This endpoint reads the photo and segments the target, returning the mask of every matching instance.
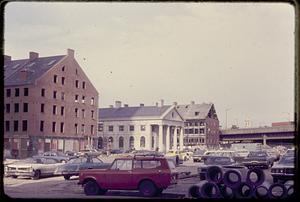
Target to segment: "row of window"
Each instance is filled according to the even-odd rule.
[[[79,124],[75,123],[74,127],[75,129],[75,134],[79,134],[79,128]],[[83,134],[85,133],[85,124],[81,124],[81,132],[80,133]],[[93,136],[94,132],[94,125],[90,125],[90,134],[92,134]]]
[[[58,83],[58,76],[56,75],[54,75],[53,80],[54,83]],[[61,77],[61,84],[64,85],[65,83],[65,77]]]
[[[19,131],[19,122],[18,120],[14,120],[13,122],[12,120],[13,127],[12,131],[17,132]],[[26,120],[22,120],[22,130],[20,131],[25,131],[23,132],[27,131],[28,127],[28,121]],[[5,121],[5,131],[7,132],[11,131],[11,125],[10,123],[12,122],[8,121]]]
[[[140,147],[143,148],[145,147],[146,141],[145,137],[143,136],[141,136],[140,139]],[[123,148],[124,146],[124,139],[121,135],[121,137],[119,137],[119,148]],[[134,137],[131,136],[129,140],[129,147],[132,148],[134,147]],[[108,143],[109,147],[111,147],[114,141],[113,137],[109,137],[108,139]]]
[[[195,129],[191,128],[193,129],[184,129],[184,133],[187,134],[204,134],[205,133],[205,129]]]
[[[79,109],[77,108],[75,108],[75,117],[78,118],[79,116]],[[85,118],[86,114],[85,116],[85,109],[81,109],[81,117],[84,118]],[[94,110],[91,110],[91,118],[94,119],[95,117],[95,115]]]
[[[205,124],[205,123],[201,121],[202,122],[186,122],[185,121],[184,126],[204,126]]]
[[[125,126],[123,125],[119,125],[118,127],[118,131],[123,131],[125,130]],[[114,130],[114,126],[113,125],[109,125],[108,127],[108,131],[111,132],[115,131]],[[98,131],[102,132],[103,130],[103,124],[98,124]],[[135,130],[135,126],[133,125],[129,125],[129,131],[133,131]],[[145,125],[141,125],[140,127],[140,131],[144,131],[146,130],[146,126]]]
[[[58,75],[54,75],[53,77],[53,81],[54,83],[58,83],[59,82],[58,79]],[[80,88],[79,80],[75,80],[75,86],[76,88]],[[83,88],[81,89],[86,89],[86,85],[85,81],[82,81],[81,87]],[[65,83],[65,77],[61,77],[61,84],[64,85]],[[78,74],[77,69],[76,70],[76,74]]]
[[[14,110],[12,110],[16,113],[20,112],[20,104],[18,103],[14,103]],[[6,105],[5,103],[5,111],[6,113],[10,113],[11,111],[11,106],[8,102]],[[28,103],[23,103],[23,112],[26,112],[24,113],[28,112],[29,108],[28,110]]]
[[[77,94],[76,93],[74,101],[77,103],[79,103],[80,101],[79,99],[79,95]],[[94,105],[95,104],[95,100],[93,96],[92,98],[91,96],[90,105]],[[86,99],[84,95],[81,97],[81,104],[82,102],[84,104],[85,103],[85,99]]]
[[[19,88],[15,88],[14,91],[14,95],[15,97],[19,97],[20,95],[20,90]],[[6,89],[6,97],[11,97],[12,95],[12,89]],[[29,96],[29,89],[27,88],[23,88],[23,95],[25,96]]]
[[[113,165],[112,165],[110,169],[117,170],[124,170],[141,169],[152,169],[157,168],[161,166],[161,164],[159,160],[133,160],[135,161],[129,160],[125,160],[119,159],[121,160],[116,160]]]
[[[205,139],[203,138],[184,138],[184,143],[204,143]]]

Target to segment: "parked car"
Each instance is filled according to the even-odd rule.
[[[166,158],[171,159],[173,160],[176,166],[178,166],[178,165],[183,163],[184,160],[182,155],[179,154],[179,151],[169,150],[165,155]]]
[[[240,156],[244,158],[247,157],[250,151],[245,149],[236,149],[235,152]]]
[[[200,179],[201,180],[205,180],[206,178],[206,174],[208,167],[213,166],[219,166],[225,174],[225,172],[230,169],[235,169],[244,170],[241,172],[246,173],[247,169],[243,164],[239,163],[236,162],[233,158],[224,156],[208,156],[204,161],[204,163],[198,167],[198,171]]]
[[[274,160],[274,158],[268,155],[269,154],[265,151],[250,151],[248,155],[244,160],[243,163],[246,167],[250,168],[255,167],[266,168],[266,169],[273,166]]]
[[[82,149],[84,150],[79,150],[81,151],[77,152],[77,156],[90,155],[95,156],[99,156],[103,154],[103,151],[102,151],[95,149]]]
[[[242,162],[243,161],[245,157],[241,156],[234,150],[210,150],[206,151],[203,155],[202,158],[204,161],[206,157],[209,156],[221,156],[230,157],[234,159],[234,160],[238,162]]]
[[[271,174],[273,178],[273,182],[276,183],[280,181],[286,181],[294,179],[295,169],[295,156],[291,155],[284,155],[279,161],[272,166],[271,170]]]
[[[79,176],[79,183],[84,187],[84,191],[86,195],[101,195],[105,194],[109,190],[139,190],[142,195],[147,197],[154,196],[161,193],[165,189],[171,185],[177,183],[178,176],[178,172],[174,168],[174,164],[169,160],[164,157],[158,156],[140,156],[136,155],[136,156],[117,158],[113,161],[110,167],[105,169],[101,169],[81,170]]]
[[[76,158],[74,158],[70,160],[66,163],[57,167],[56,171],[55,169],[55,174],[58,175],[62,175],[66,181],[67,180],[70,179],[71,176],[77,176],[79,175],[79,171],[83,169],[89,169],[102,168],[106,168],[110,166],[110,163],[105,163],[97,157],[89,155],[90,156],[83,156]]]
[[[37,157],[35,158],[29,158],[22,160],[19,161],[12,164],[7,165],[7,176],[12,176],[10,177],[16,178],[19,176],[26,177],[30,177],[33,179],[38,179],[43,176],[54,176],[54,172],[58,166],[64,164],[59,162],[60,161],[56,159],[44,158]]]
[[[42,154],[33,156],[33,158],[46,158],[58,160],[60,162],[64,163],[71,159],[72,158],[74,157],[70,156],[69,156],[63,153],[64,152],[56,151],[47,151],[49,152],[45,152]]]
[[[196,150],[193,154],[192,159],[193,157],[193,162],[199,162],[203,161],[202,157],[203,157],[206,150]]]

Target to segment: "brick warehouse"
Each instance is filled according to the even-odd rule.
[[[52,150],[66,151],[71,150],[77,151],[84,148],[88,145],[94,145],[96,142],[96,135],[98,100],[98,93],[74,57],[74,50],[68,48],[67,55],[61,55],[45,57],[39,57],[39,53],[30,52],[28,59],[12,60],[10,56],[4,56],[4,128],[4,148],[15,152],[21,158],[41,152]]]

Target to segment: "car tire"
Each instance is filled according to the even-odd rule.
[[[163,188],[159,188],[159,190],[158,188],[156,194],[159,195],[163,192],[164,189]]]
[[[148,180],[144,180],[146,181],[142,181],[139,186],[139,190],[142,195],[146,197],[150,197],[156,195],[157,191],[157,189],[155,185],[152,181]]]
[[[41,171],[39,170],[35,170],[34,173],[34,177],[33,175],[32,179],[36,180],[40,179],[41,175]]]
[[[10,176],[13,178],[17,178],[19,176],[15,175]]]
[[[71,176],[72,175],[65,175],[63,176],[65,180],[69,180]]]
[[[100,187],[98,185],[95,181],[88,181],[88,182],[84,184],[84,191],[85,195],[98,195],[100,191]]]

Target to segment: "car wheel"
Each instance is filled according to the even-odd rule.
[[[164,189],[163,188],[159,188],[158,190],[157,188],[157,193],[156,194],[158,195],[162,193]]]
[[[84,184],[84,191],[86,195],[98,195],[100,190],[100,188],[96,182],[94,181],[88,181],[88,182]]]
[[[65,180],[69,180],[71,176],[72,175],[65,175],[63,176]]]
[[[39,170],[35,170],[34,172],[34,176],[31,178],[35,180],[40,179],[41,175],[41,171]]]
[[[16,175],[12,175],[12,178],[17,178],[19,176]]]
[[[148,180],[144,181],[139,185],[139,190],[142,195],[148,197],[154,196],[157,192],[157,189],[154,183]]]

